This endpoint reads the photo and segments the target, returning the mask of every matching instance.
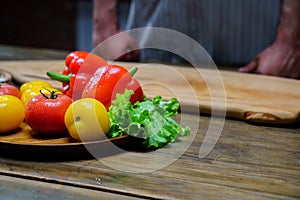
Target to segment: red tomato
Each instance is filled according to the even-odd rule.
[[[66,95],[60,94],[55,94],[55,91],[50,94],[41,94],[33,98],[28,102],[25,113],[25,119],[27,123],[31,128],[35,132],[46,135],[55,135],[60,134],[67,133],[67,129],[64,123],[64,116],[68,106],[72,103],[72,99]]]
[[[16,97],[19,98],[21,97],[21,94],[18,88],[12,85],[5,83],[0,83],[0,95],[5,95],[3,94],[12,95]]]

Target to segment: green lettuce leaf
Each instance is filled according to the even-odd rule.
[[[168,101],[163,101],[161,96],[157,96],[152,99],[138,102],[133,105],[130,102],[130,97],[133,91],[129,90],[125,90],[124,94],[117,94],[108,113],[109,115],[111,127],[107,137],[117,137],[126,134],[136,137],[141,137],[144,141],[143,143],[146,148],[160,148],[171,142],[173,142],[180,136],[184,136],[190,134],[190,128],[188,127],[183,128],[173,119],[178,113],[179,103],[177,99],[173,98]]]

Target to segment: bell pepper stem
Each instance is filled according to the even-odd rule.
[[[71,75],[72,74],[68,75],[60,74],[49,71],[48,73],[47,71],[47,76],[51,78],[53,80],[55,80],[66,83],[69,83]]]
[[[139,67],[134,67],[130,69],[129,72],[131,74],[132,78],[136,72],[137,72],[138,68]]]

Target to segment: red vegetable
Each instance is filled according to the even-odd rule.
[[[67,129],[64,123],[64,116],[68,106],[72,103],[72,99],[66,95],[60,94],[56,94],[55,91],[52,91],[51,94],[41,94],[33,98],[28,102],[25,113],[25,118],[27,123],[31,128],[32,130],[45,135],[53,135],[67,133]]]
[[[67,68],[65,68],[62,74],[57,74],[53,72],[47,72],[47,75],[52,79],[57,80],[63,82],[63,93],[71,97],[75,100],[88,97],[95,98],[100,101],[106,106],[107,110],[110,106],[112,100],[114,100],[117,93],[124,93],[125,89],[129,89],[134,91],[134,93],[131,97],[131,102],[134,103],[137,101],[140,101],[144,99],[144,94],[142,89],[140,85],[137,80],[131,78],[138,68],[133,68],[130,74],[125,68],[115,65],[107,65],[106,61],[102,58],[94,54],[93,54],[87,52],[77,51],[71,53],[66,57],[65,62]]]
[[[140,85],[137,80],[131,78],[135,72],[136,72],[137,68],[133,68],[130,73],[124,68],[120,66],[116,65],[108,65],[98,69],[90,79],[85,88],[82,94],[82,98],[94,98],[98,100],[104,104],[108,111],[112,101],[116,99],[116,94],[119,93],[123,94],[126,88],[135,91],[130,100],[132,104],[138,101],[142,101],[144,98],[144,94],[142,89]]]
[[[79,73],[86,74],[90,74],[90,77],[99,67],[107,65],[106,61],[102,58],[92,53],[87,52],[83,51],[75,51],[70,53],[66,56],[65,63],[66,66],[62,73],[63,75],[67,75],[71,77],[74,77],[72,79],[76,78],[73,75]],[[73,97],[73,89],[72,85],[69,84],[69,80],[67,81],[63,80],[62,87],[63,87],[62,92],[70,97],[72,97],[75,99],[78,99],[78,97]],[[53,78],[54,75],[50,73],[49,77]],[[89,75],[85,76],[87,78],[88,76]],[[76,81],[72,81],[73,83]]]
[[[120,66],[116,65],[109,65],[98,68],[94,74],[77,73],[76,75],[68,76],[60,74],[56,74],[52,72],[48,72],[47,75],[53,79],[56,80],[68,83],[70,87],[66,94],[73,97],[73,99],[88,98],[88,97],[97,99],[103,104],[104,104],[108,111],[112,101],[115,100],[116,94],[119,93],[123,94],[126,88],[127,89],[135,91],[130,100],[132,104],[138,101],[142,101],[144,98],[144,94],[141,86],[138,81],[132,78],[133,74],[136,72],[137,68],[133,68],[130,72],[124,68]],[[72,94],[68,94],[69,91]]]
[[[18,88],[12,85],[5,83],[0,83],[0,95],[6,95],[4,94],[15,96],[18,98],[22,97],[21,96],[21,94]]]
[[[77,73],[78,74],[74,74],[70,77],[69,86],[70,87],[69,90],[65,94],[73,98],[73,100],[76,100],[82,98],[82,93],[87,83],[90,79],[92,76],[91,74]]]
[[[98,68],[107,64],[106,60],[95,54],[89,52],[81,51],[74,51],[66,56],[65,63],[68,68],[69,68],[69,72],[73,74],[76,74],[83,65],[84,67],[84,73],[89,73],[93,74]]]

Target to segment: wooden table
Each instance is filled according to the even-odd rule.
[[[197,134],[189,147],[179,159],[161,169],[143,173],[135,173],[118,170],[108,166],[102,161],[106,159],[113,160],[121,155],[112,155],[107,158],[72,160],[46,161],[36,160],[22,160],[9,157],[0,157],[0,199],[126,199],[240,199],[300,199],[300,124],[272,126],[255,125],[232,119],[226,119],[220,138],[210,153],[205,158],[199,158],[199,149],[209,125],[210,117],[201,115],[199,127],[195,130]],[[192,122],[198,119],[196,115],[185,113],[184,117]],[[214,118],[216,122],[222,123],[222,119]],[[165,154],[166,160],[170,156]],[[139,163],[138,156],[135,161]],[[129,163],[123,162],[124,166]],[[121,164],[116,160],[117,165]],[[125,152],[124,155],[131,153]],[[137,152],[141,154],[147,153]]]

